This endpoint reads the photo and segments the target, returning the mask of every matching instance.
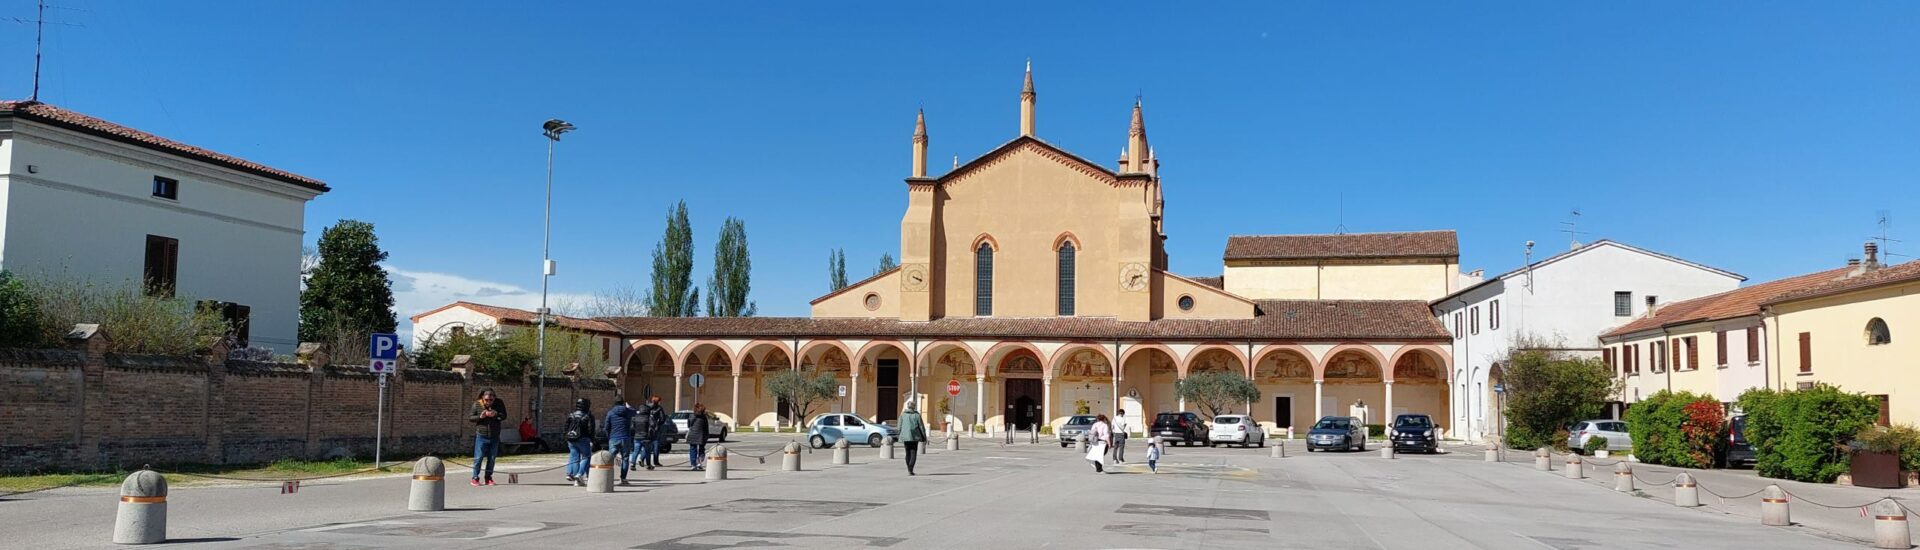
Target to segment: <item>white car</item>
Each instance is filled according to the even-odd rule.
[[[1627,422],[1618,420],[1607,420],[1603,419],[1578,422],[1570,429],[1567,443],[1572,452],[1583,453],[1588,440],[1596,436],[1605,437],[1608,451],[1627,451],[1633,448]]]
[[[1256,445],[1264,448],[1265,436],[1264,430],[1248,415],[1221,415],[1213,418],[1212,425],[1207,436],[1212,446],[1217,446],[1223,443],[1238,444],[1242,446]]]

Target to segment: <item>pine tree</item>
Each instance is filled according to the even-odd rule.
[[[890,252],[884,252],[878,264],[872,275],[877,275],[898,267],[898,263],[891,254]]]
[[[751,267],[744,222],[730,216],[724,223],[719,237],[715,244],[713,273],[708,285],[707,304],[707,316],[712,317],[749,317],[755,315],[757,305],[747,299],[750,291],[750,271]]]
[[[849,286],[846,272],[844,250],[836,248],[830,251],[829,263],[830,277],[830,291],[837,291]]]
[[[691,280],[693,264],[693,252],[692,231],[685,202],[681,200],[675,207],[669,210],[666,229],[662,239],[654,248],[651,278],[652,282],[651,293],[644,299],[648,316],[667,317],[689,317],[698,315],[699,291]]]
[[[380,265],[389,255],[379,248],[373,224],[355,220],[342,220],[334,226],[324,229],[318,241],[318,263],[307,276],[301,298],[299,340],[309,342],[336,342],[343,338],[364,339],[368,333],[390,333],[395,331],[397,323],[393,313],[394,298],[388,274]]]

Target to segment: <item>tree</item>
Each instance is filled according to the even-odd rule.
[[[39,347],[46,343],[40,304],[36,297],[30,292],[27,284],[6,271],[0,271],[0,347]]]
[[[534,364],[538,356],[533,345],[521,344],[525,339],[502,333],[497,327],[470,332],[449,334],[423,342],[417,342],[410,358],[414,368],[448,369],[456,355],[469,355],[476,373],[497,376],[518,377]],[[555,346],[549,346],[549,355],[554,356]],[[518,333],[532,333],[537,331],[521,329]]]
[[[765,386],[768,392],[787,403],[796,425],[808,418],[814,404],[834,397],[837,393],[837,382],[831,373],[789,370],[781,370],[766,379]]]
[[[831,250],[829,260],[830,284],[830,292],[839,290],[849,286],[846,273],[844,251],[837,248]]]
[[[623,285],[613,289],[596,292],[588,300],[581,313],[587,317],[634,317],[646,315],[645,297],[636,289],[629,285]]]
[[[1243,406],[1260,399],[1260,392],[1255,384],[1244,376],[1236,372],[1211,371],[1192,374],[1179,382],[1176,389],[1177,396],[1189,402],[1203,406],[1211,417],[1230,412],[1235,405]]]
[[[878,265],[872,275],[877,275],[898,267],[898,263],[891,254],[890,252],[883,252],[883,256],[881,257]]]
[[[713,273],[708,286],[707,313],[708,317],[752,317],[757,309],[757,305],[747,299],[750,291],[750,275],[751,263],[743,221],[730,216],[724,223],[719,237],[715,244]]]
[[[1873,425],[1878,415],[1878,402],[1864,394],[1850,393],[1825,384],[1817,384],[1809,389],[1790,391],[1756,388],[1743,393],[1738,400],[1738,406],[1746,415],[1744,435],[1754,448],[1756,459],[1755,469],[1762,477],[1781,478],[1828,484],[1848,469],[1851,450],[1847,443],[1858,436],[1863,429]]]
[[[1506,442],[1510,447],[1523,448],[1565,444],[1565,437],[1559,436],[1571,423],[1596,417],[1604,411],[1604,403],[1617,392],[1620,384],[1606,364],[1596,358],[1582,359],[1558,357],[1545,351],[1523,350],[1511,354],[1505,366],[1503,382],[1506,390]]]
[[[307,276],[301,298],[299,337],[302,341],[333,343],[363,341],[368,333],[393,333],[397,325],[393,312],[394,298],[388,274],[380,265],[389,255],[379,248],[373,224],[355,220],[342,220],[334,226],[324,229],[318,241],[319,260]]]
[[[685,202],[681,201],[668,212],[666,232],[653,251],[652,288],[644,303],[648,315],[660,317],[689,317],[697,315],[699,300],[699,290],[692,284],[693,252],[692,232]]]

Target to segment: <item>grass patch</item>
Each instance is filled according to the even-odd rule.
[[[347,458],[331,460],[306,460],[286,459],[263,465],[172,465],[159,468],[170,485],[187,485],[217,481],[191,474],[199,474],[268,480],[290,479],[343,474],[372,468],[371,461]],[[117,469],[110,472],[75,472],[9,475],[0,476],[0,493],[8,493],[40,490],[58,487],[108,487],[120,485],[131,470]],[[380,471],[402,471],[410,467],[404,464],[390,466]]]

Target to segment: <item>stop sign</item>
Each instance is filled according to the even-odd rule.
[[[950,380],[947,384],[947,392],[950,396],[957,397],[961,391],[961,386],[959,380]]]

